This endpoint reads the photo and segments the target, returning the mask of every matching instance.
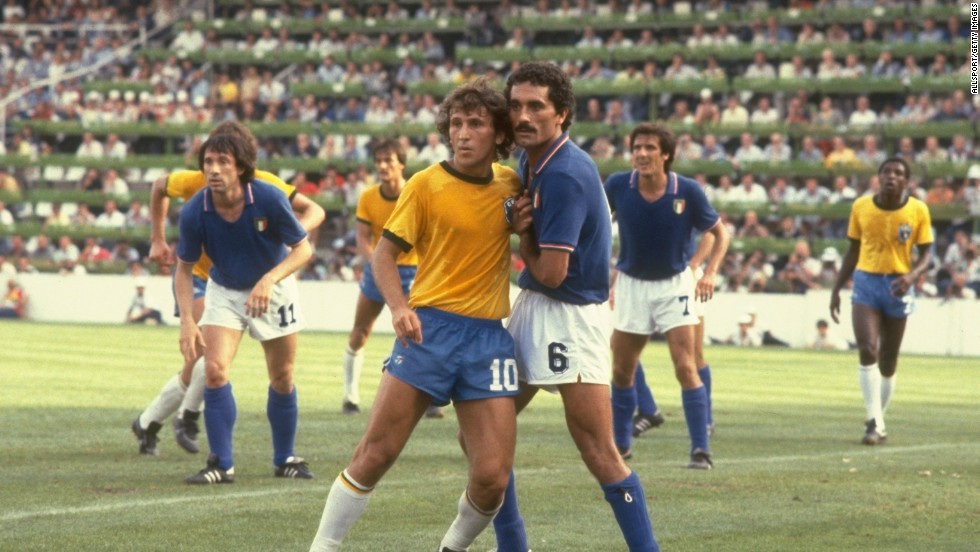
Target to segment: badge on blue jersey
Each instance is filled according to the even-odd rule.
[[[686,206],[686,203],[684,199],[675,199],[673,202],[673,211],[678,215],[682,214],[685,210]]]
[[[912,232],[912,227],[908,224],[901,224],[898,229],[898,239],[900,243],[904,243],[908,241],[911,236]]]
[[[269,224],[267,217],[254,217],[254,225],[255,229],[259,232],[264,232],[268,228]]]
[[[503,205],[505,214],[505,218],[509,226],[513,224],[513,207],[517,199],[513,197],[508,197],[505,201]]]

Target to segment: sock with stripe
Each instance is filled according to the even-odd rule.
[[[648,385],[645,378],[645,372],[642,363],[638,363],[634,380],[634,386],[636,390],[637,404],[639,414],[643,415],[652,416],[658,410],[652,390]]]
[[[696,449],[700,449],[705,452],[709,452],[707,425],[707,394],[706,389],[703,385],[694,389],[682,390],[682,403],[691,443],[691,453]]]
[[[273,464],[278,467],[283,465],[289,457],[294,455],[295,438],[298,420],[298,407],[296,386],[289,393],[281,394],[277,392],[270,386],[268,390],[267,407],[267,415],[271,428],[274,455]]]
[[[219,458],[219,467],[226,470],[233,467],[233,451],[232,442],[233,430],[237,416],[237,409],[230,382],[218,388],[207,388],[204,393],[205,405],[204,419],[210,451]]]
[[[373,488],[366,487],[358,483],[344,470],[335,480],[328,494],[317,532],[309,552],[333,552],[338,550],[343,539],[360,516],[364,513],[372,494]]]
[[[632,439],[633,415],[636,409],[637,395],[635,387],[619,387],[612,383],[611,390],[613,429],[614,439],[617,447],[624,451],[630,448]]]
[[[155,422],[160,425],[172,414],[176,411],[185,395],[185,388],[178,372],[162,388],[160,392],[140,415],[139,425],[144,429],[148,428],[150,423]]]
[[[466,551],[476,538],[490,523],[500,508],[499,506],[491,511],[484,511],[472,503],[465,490],[458,501],[458,515],[441,541],[439,550],[447,549],[457,551]],[[502,549],[498,545],[498,550]]]
[[[703,367],[698,369],[698,373],[701,380],[705,387],[707,399],[708,419],[708,425],[713,425],[713,408],[711,390],[712,392],[711,373],[710,365],[707,364]]]
[[[493,520],[498,552],[509,552],[513,551],[524,552],[528,550],[527,537],[524,521],[519,511],[516,489],[515,473],[511,470],[508,487],[505,492],[503,503]]]
[[[358,351],[354,351],[348,346],[345,350],[343,359],[344,383],[344,400],[359,406],[360,401],[359,392],[359,384],[364,358],[363,349]]]
[[[629,552],[659,552],[659,546],[655,538],[646,503],[645,494],[641,483],[637,475],[631,471],[628,477],[621,481],[601,485],[606,500],[611,506],[616,519],[628,546]]]

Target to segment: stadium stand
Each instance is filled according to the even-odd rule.
[[[129,190],[118,204],[125,209],[131,198],[145,202],[151,181],[164,171],[193,165],[192,150],[215,122],[231,117],[245,121],[260,139],[263,167],[298,180],[330,213],[312,277],[339,277],[350,266],[348,222],[359,190],[371,180],[363,162],[374,138],[402,134],[416,151],[425,147],[437,103],[455,85],[482,73],[504,80],[512,65],[530,59],[555,60],[573,77],[579,105],[572,136],[595,154],[603,175],[629,167],[626,137],[635,121],[665,120],[686,142],[676,170],[702,178],[735,232],[755,216],[769,236],[738,238],[731,248],[726,287],[785,292],[778,276],[801,239],[817,258],[830,248],[843,251],[849,200],[874,188],[874,171],[882,155],[903,155],[914,167],[917,194],[930,203],[937,231],[937,263],[929,276],[941,295],[959,275],[980,292],[977,246],[980,230],[980,149],[977,144],[978,97],[969,95],[969,6],[950,1],[850,0],[697,1],[691,2],[592,0],[363,2],[130,0],[119,4],[7,2],[0,25],[0,165],[4,170],[0,195],[15,222],[0,229],[2,249],[7,250],[12,236],[70,235],[80,246],[86,238],[133,241],[145,254],[146,228],[45,227],[37,206],[49,204],[85,205],[99,215],[107,199],[103,179],[110,169],[123,177]],[[727,200],[746,174],[765,191],[768,201]],[[111,140],[123,150],[80,155],[83,144]],[[969,236],[962,255],[945,260],[958,230]],[[759,251],[770,268],[746,278],[746,267]],[[743,135],[756,148],[739,153]],[[795,223],[793,233],[780,231],[787,218]],[[121,271],[119,263],[88,269]],[[309,139],[301,149],[295,142],[299,134]]]

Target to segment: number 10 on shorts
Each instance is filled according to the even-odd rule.
[[[517,391],[519,387],[517,374],[516,361],[510,357],[506,359],[495,359],[490,367],[492,380],[490,386],[490,391]]]

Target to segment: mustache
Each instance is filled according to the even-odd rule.
[[[534,127],[525,124],[521,124],[514,128],[515,133],[516,132],[521,131],[535,131]]]

